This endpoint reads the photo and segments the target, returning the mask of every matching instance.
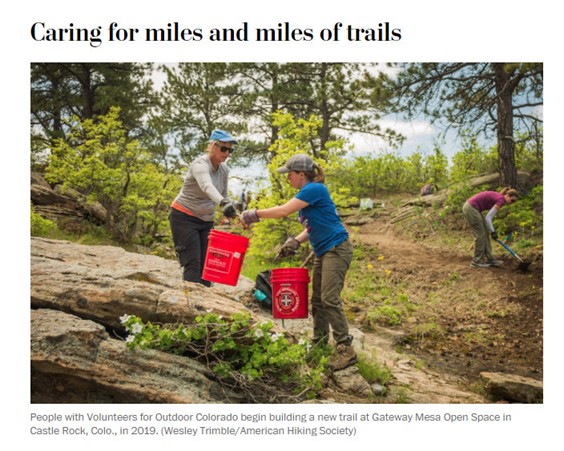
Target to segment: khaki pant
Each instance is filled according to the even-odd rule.
[[[467,202],[466,202],[462,209],[464,215],[471,229],[475,239],[474,246],[474,254],[473,261],[477,263],[484,259],[490,261],[494,259],[492,253],[490,238],[490,235],[484,216]]]
[[[314,328],[313,335],[313,340],[327,342],[331,328],[333,332],[333,337],[336,343],[350,345],[352,338],[349,334],[348,322],[343,310],[340,294],[344,286],[345,276],[352,260],[353,250],[351,242],[347,240],[322,255],[314,258],[311,303]]]

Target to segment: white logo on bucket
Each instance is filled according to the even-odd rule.
[[[280,312],[286,314],[290,314],[294,313],[297,309],[298,305],[298,293],[293,289],[289,287],[284,287],[278,291],[276,299]]]
[[[208,257],[206,262],[206,266],[210,269],[215,270],[219,272],[225,273],[229,273],[231,266],[231,262],[233,254],[224,250],[215,248],[208,248]]]

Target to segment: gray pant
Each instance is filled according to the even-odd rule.
[[[474,246],[474,254],[473,261],[478,262],[485,258],[488,260],[493,260],[492,250],[491,246],[489,229],[488,230],[484,216],[467,202],[466,202],[462,209],[464,215],[471,229],[475,239]]]
[[[330,326],[333,331],[333,337],[336,343],[350,345],[352,338],[349,334],[348,322],[343,310],[340,295],[344,285],[345,276],[352,260],[353,250],[351,242],[347,240],[320,256],[314,258],[311,303],[314,329],[313,334],[314,341],[327,342],[329,336]]]

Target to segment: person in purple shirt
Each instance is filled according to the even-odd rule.
[[[283,205],[258,210],[254,209],[245,211],[239,217],[247,226],[266,218],[283,218],[298,211],[298,219],[305,229],[295,237],[288,238],[280,251],[281,256],[294,255],[302,243],[309,241],[315,255],[313,267],[312,288],[313,342],[327,344],[331,328],[336,345],[336,349],[327,365],[335,371],[343,369],[357,362],[357,356],[352,343],[353,338],[349,333],[348,322],[343,310],[340,294],[344,286],[345,276],[352,260],[353,250],[348,234],[339,217],[336,208],[324,183],[324,173],[321,167],[305,154],[298,154],[288,159],[285,165],[276,171],[286,175],[291,185],[299,191],[296,196]]]
[[[474,195],[466,201],[462,209],[464,215],[472,231],[474,238],[474,255],[470,266],[476,268],[488,268],[494,266],[500,266],[503,262],[493,258],[490,237],[497,239],[498,237],[493,225],[493,219],[501,207],[506,204],[512,204],[519,198],[516,189],[504,188],[500,192],[492,191],[484,191]],[[483,212],[487,212],[484,217]]]

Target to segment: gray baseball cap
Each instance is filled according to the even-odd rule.
[[[291,171],[302,172],[309,172],[313,171],[314,167],[314,163],[312,159],[308,156],[304,154],[299,154],[297,155],[291,156],[283,167],[277,169],[276,171],[281,174],[285,174]]]

